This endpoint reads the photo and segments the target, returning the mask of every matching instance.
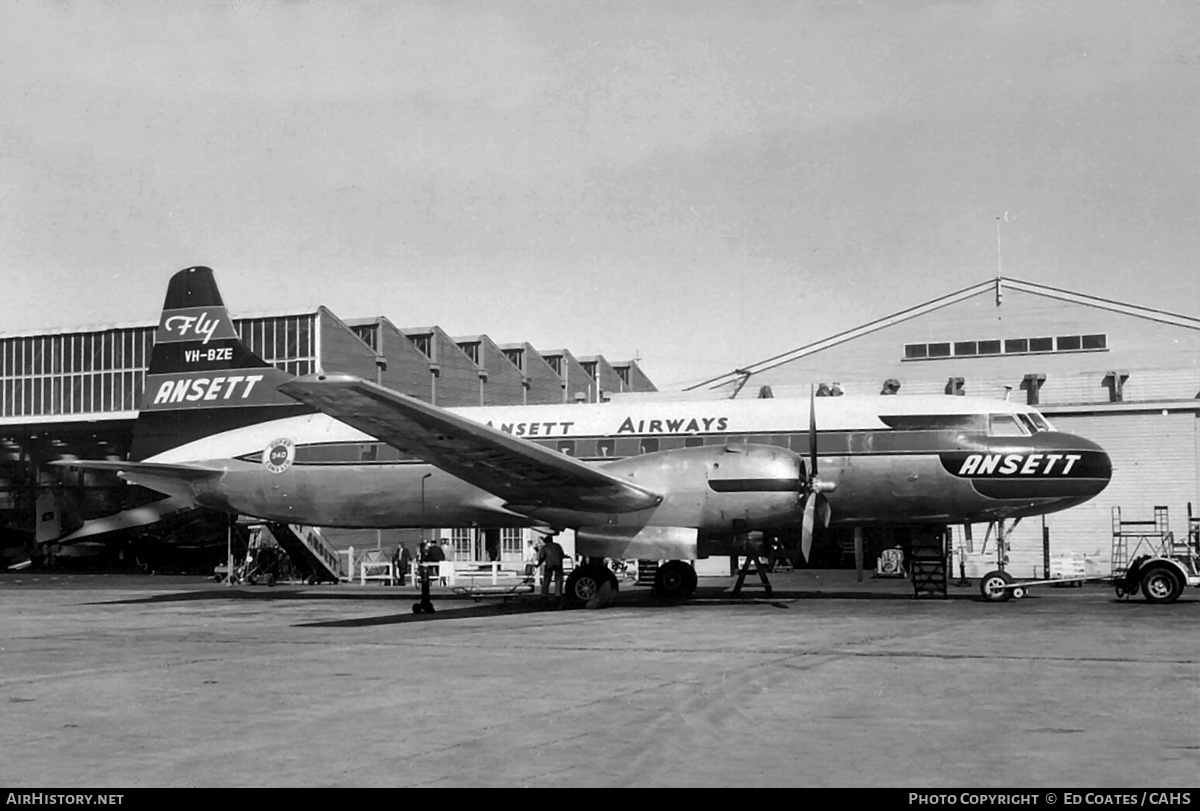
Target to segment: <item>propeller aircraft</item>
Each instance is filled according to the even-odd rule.
[[[816,526],[925,525],[999,521],[1061,510],[1091,499],[1107,485],[1112,465],[1103,448],[1086,439],[1057,431],[1031,406],[963,396],[906,396],[782,398],[443,408],[352,375],[321,372],[296,378],[258,358],[239,338],[208,267],[191,267],[172,276],[158,329],[129,461],[71,461],[64,464],[118,471],[122,478],[199,506],[269,521],[321,527],[532,527],[548,532],[574,529],[576,553],[588,561],[572,570],[567,598],[582,603],[616,580],[602,559],[659,559],[658,593],[685,599],[696,589],[694,559],[744,553],[749,532],[797,533],[799,553],[809,559]]]

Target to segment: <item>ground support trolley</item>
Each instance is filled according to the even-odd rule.
[[[1192,504],[1188,503],[1189,533],[1184,539],[1178,541],[1169,529],[1167,506],[1155,506],[1153,521],[1122,521],[1120,507],[1114,507],[1112,513],[1113,542],[1112,549],[1112,577],[1118,598],[1128,598],[1141,592],[1147,601],[1153,603],[1173,603],[1180,597],[1187,586],[1200,587],[1200,538],[1193,530]]]
[[[1017,580],[1004,570],[995,570],[985,575],[980,581],[980,592],[984,598],[994,601],[1005,601],[1014,598],[1018,599],[1026,596],[1030,587],[1047,584],[1080,586],[1089,581],[1111,581],[1111,576],[1080,577],[1076,576],[1045,579]]]
[[[1167,604],[1177,601],[1187,586],[1200,587],[1200,528],[1192,515],[1192,506],[1188,504],[1188,536],[1180,542],[1169,529],[1167,506],[1155,506],[1153,520],[1145,521],[1122,520],[1120,506],[1112,508],[1111,574],[1105,576],[1064,578],[1018,581],[1003,570],[1003,558],[999,558],[1000,568],[985,575],[980,582],[980,592],[986,599],[1000,601],[1023,597],[1031,586],[1049,583],[1108,581],[1113,584],[1118,598],[1125,599],[1141,593],[1148,603]]]

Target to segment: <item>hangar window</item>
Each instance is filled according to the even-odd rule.
[[[1033,338],[1029,339],[1029,352],[1048,352],[1053,350],[1053,339],[1049,337],[1043,337],[1041,338]]]
[[[926,344],[910,344],[905,346],[905,359],[922,359],[928,357],[928,348]]]
[[[432,334],[415,334],[407,336],[417,349],[428,358],[432,358]]]
[[[1102,334],[1095,334],[1091,335],[1082,335],[1082,349],[1087,350],[1106,349],[1106,335]]]
[[[1081,336],[1059,336],[1057,339],[1057,349],[1060,351],[1071,351],[1081,349]]]
[[[1004,351],[1008,354],[1019,354],[1029,352],[1029,341],[1026,337],[1021,339],[1009,339],[1004,341]]]
[[[1000,348],[1001,342],[998,340],[984,340],[978,342],[978,354],[983,355],[993,355],[1000,354],[1001,350]]]
[[[501,554],[520,555],[522,552],[522,548],[523,530],[519,528],[503,528],[501,531]]]
[[[973,341],[955,342],[954,345],[954,356],[972,356],[977,354],[977,343]]]
[[[937,357],[950,357],[950,343],[946,342],[941,343],[932,343],[928,345],[928,356],[932,358]]]
[[[518,369],[524,371],[523,360],[523,349],[503,349],[503,353],[508,360]]]
[[[455,528],[451,530],[451,537],[453,549],[453,555],[452,560],[470,560],[474,558],[473,541],[473,537],[474,531],[470,528]]]

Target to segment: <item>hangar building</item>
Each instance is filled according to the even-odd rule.
[[[1103,494],[1083,505],[1046,517],[1052,555],[1081,558],[1089,574],[1108,574],[1114,507],[1119,507],[1125,520],[1152,520],[1154,507],[1167,506],[1170,526],[1177,539],[1187,535],[1189,510],[1200,513],[1200,319],[999,276],[745,367],[749,382],[734,373],[702,383],[696,389],[720,389],[747,382],[740,396],[752,396],[765,385],[775,394],[808,396],[810,384],[838,385],[847,394],[881,394],[898,386],[898,394],[956,394],[1015,399],[1034,405],[1059,429],[1098,441],[1113,458],[1113,477]],[[1020,524],[1011,536],[1010,571],[1019,577],[1041,576],[1043,565],[1042,523],[1035,519]],[[986,527],[975,526],[970,552],[961,528],[953,529],[954,574],[962,561],[970,578],[995,568],[995,544],[981,550]]]
[[[128,457],[157,322],[0,335],[0,551],[11,560],[23,558],[33,538],[57,539],[79,528],[87,520],[108,516],[160,499],[160,495],[101,474],[47,465],[51,461],[68,458],[124,460]],[[263,359],[294,375],[333,371],[354,374],[443,407],[602,401],[622,391],[654,391],[654,386],[633,361],[609,362],[599,355],[578,360],[564,348],[540,352],[527,343],[497,344],[486,335],[453,338],[439,327],[400,328],[384,317],[343,321],[323,306],[313,311],[264,314],[233,319],[243,341]],[[191,516],[185,524],[164,522],[147,530],[183,545],[224,544],[225,531],[217,516]],[[421,531],[369,531],[326,531],[332,546],[370,548],[416,542]],[[453,536],[460,559],[487,559],[482,530],[454,529]],[[521,557],[523,534],[515,529],[502,537],[504,558]]]

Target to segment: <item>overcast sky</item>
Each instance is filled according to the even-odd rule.
[[[155,320],[171,273],[196,263],[212,266],[234,315],[324,305],[343,318],[385,315],[400,326],[426,326],[622,360],[635,356],[660,388],[678,388],[995,276],[999,216],[1004,275],[1194,316],[1200,315],[1200,5],[1189,0],[1010,2],[611,2],[165,3],[5,3],[0,11],[0,332]]]

